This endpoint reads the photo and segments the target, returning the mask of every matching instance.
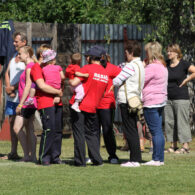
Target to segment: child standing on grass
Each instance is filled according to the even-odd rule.
[[[31,71],[31,76],[33,80],[37,85],[36,96],[38,108],[41,118],[43,130],[41,137],[39,155],[39,163],[43,165],[57,164],[61,164],[62,162],[60,158],[61,153],[62,135],[62,102],[56,103],[54,105],[54,100],[56,95],[62,96],[61,85],[61,80],[65,78],[63,74],[62,67],[55,65],[56,51],[49,49],[40,51],[41,59],[39,58],[41,65],[37,64],[34,65]],[[58,102],[60,99],[58,96]]]
[[[74,79],[75,76],[82,77],[89,77],[89,74],[87,73],[81,73],[79,72],[81,68],[80,69],[81,59],[81,55],[80,53],[76,53],[72,55],[71,56],[71,63],[66,69],[66,71],[65,76],[70,79]],[[76,94],[75,97],[75,101],[72,105],[71,108],[77,112],[81,112],[79,108],[79,104],[82,100],[85,94],[84,91],[82,83],[81,83],[74,87],[73,89]]]

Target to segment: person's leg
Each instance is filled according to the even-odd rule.
[[[109,160],[114,159],[114,158],[117,159],[119,158],[116,156],[116,142],[113,129],[113,121],[114,109],[99,109],[98,112],[98,116],[100,120],[100,122],[102,126],[104,142],[106,147],[106,149],[109,155]]]
[[[186,149],[186,152],[189,148],[189,142],[191,142],[192,141],[191,130],[190,131],[189,116],[190,116],[189,111],[190,104],[189,100],[175,100],[174,102],[175,112],[176,110],[177,124],[178,134],[179,142],[183,144],[183,148]]]
[[[14,115],[10,115],[9,117],[10,129],[11,143],[11,154],[17,154],[18,139],[18,138],[15,132],[14,131],[13,126],[14,128],[14,124],[15,118],[16,116]]]
[[[24,161],[28,161],[29,159],[29,153],[27,145],[27,140],[25,132],[23,130],[24,122],[25,120],[23,116],[18,115],[15,117],[14,128],[13,126],[14,131],[18,137],[19,140],[21,144],[24,154]]]
[[[84,124],[84,116],[82,112],[77,112],[72,109],[71,110],[71,106],[70,106],[71,120],[73,133],[74,141],[74,162],[76,166],[86,166],[85,155],[85,141]]]
[[[32,115],[28,120],[27,118],[25,126],[27,134],[27,138],[28,142],[27,140],[28,147],[30,154],[30,160],[34,162],[38,161],[37,160],[36,155],[36,147],[37,139],[34,132],[34,125],[33,123],[34,119],[34,115]]]
[[[153,151],[152,160],[157,161],[164,162],[164,143],[165,145],[164,136],[162,130],[162,112],[163,108],[144,108],[144,116],[148,126],[152,135],[153,147]]]
[[[39,154],[39,162],[44,165],[49,165],[51,161],[51,149],[54,141],[54,137],[55,121],[55,117],[54,111],[55,113],[55,108],[53,107],[49,107],[47,108],[41,109],[40,112],[43,128],[43,131],[41,137],[40,147]]]
[[[177,147],[177,132],[176,123],[175,112],[174,105],[172,100],[168,100],[166,105],[164,109],[164,125],[165,131],[167,142],[169,142],[171,143],[171,147],[166,151],[168,152],[174,152],[174,151]]]
[[[100,155],[100,148],[99,135],[99,131],[98,133],[96,126],[95,128],[95,123],[97,115],[98,114],[92,113],[83,112],[83,113],[85,117],[85,133],[85,137],[87,144],[90,155],[90,157],[94,165],[101,165],[102,163],[102,159]]]
[[[62,106],[55,106],[55,128],[54,132],[55,134],[54,143],[53,141],[51,156],[52,154],[52,161],[53,163],[57,163],[60,164],[61,162],[60,157],[61,153],[62,139],[62,130],[63,124],[62,126],[63,121],[62,116]]]
[[[122,120],[124,127],[124,133],[126,137],[129,146],[130,152],[130,161],[133,162],[141,162],[141,154],[139,138],[137,127],[137,123],[136,114],[130,114],[128,110],[128,105],[126,104],[120,104],[120,105]]]

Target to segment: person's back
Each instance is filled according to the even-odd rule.
[[[144,88],[142,92],[143,94],[143,98],[144,106],[148,106],[162,103],[166,101],[167,99],[167,81],[168,73],[167,69],[161,62],[156,60],[152,63],[147,65],[145,68],[145,81]]]
[[[83,86],[85,90],[85,94],[86,94],[82,101],[80,105],[80,109],[87,112],[94,113],[96,112],[96,109],[103,96],[107,86],[108,82],[108,76],[107,72],[103,66],[95,64],[91,64],[89,65],[85,65],[81,70],[81,72],[85,73],[89,73],[89,75],[88,79],[83,81]]]
[[[60,73],[62,70],[61,66],[57,65],[50,64],[45,66],[42,69],[45,81],[45,83],[57,89],[60,89],[61,87],[61,78]]]

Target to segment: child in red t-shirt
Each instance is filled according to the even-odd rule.
[[[79,72],[81,68],[80,69],[81,59],[81,55],[80,53],[76,53],[72,55],[71,56],[71,63],[66,69],[65,77],[69,78],[70,79],[74,79],[75,76],[82,77],[89,77],[89,74],[87,73],[81,73]],[[82,100],[85,94],[84,89],[82,84],[80,84],[73,88],[73,89],[76,94],[75,97],[75,101],[72,105],[71,108],[80,113],[79,104]]]

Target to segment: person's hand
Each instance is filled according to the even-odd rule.
[[[53,103],[56,104],[60,102],[60,97],[54,97]]]
[[[63,93],[62,89],[60,89],[58,95],[60,97],[64,96],[63,95]]]
[[[17,95],[13,92],[12,93],[8,95],[12,98],[13,98]]]
[[[16,108],[16,114],[21,114],[22,105],[20,103]]]
[[[181,87],[187,84],[188,80],[187,78],[183,80],[183,82],[178,86]]]
[[[114,90],[114,85],[112,85],[108,91],[108,93],[109,93]]]
[[[13,86],[8,86],[10,87],[6,87],[5,90],[8,95],[10,95],[12,92],[13,94],[14,88]]]

